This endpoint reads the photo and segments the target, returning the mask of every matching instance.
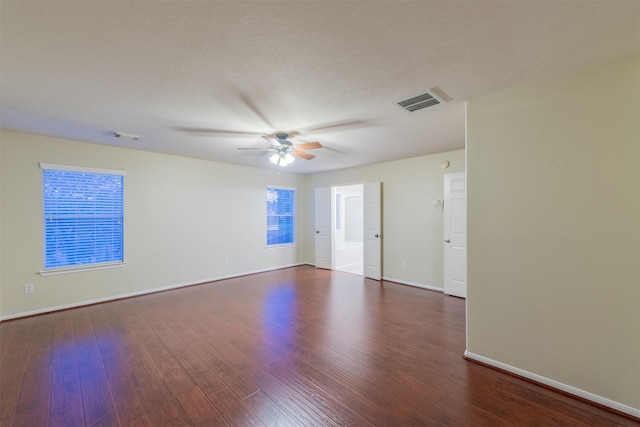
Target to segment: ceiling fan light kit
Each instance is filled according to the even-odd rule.
[[[272,146],[269,148],[262,148],[242,147],[237,149],[242,150],[249,150],[256,149],[269,151],[273,153],[269,158],[270,162],[278,167],[278,173],[282,173],[282,168],[287,166],[294,162],[296,157],[308,160],[312,159],[316,156],[308,153],[302,150],[324,148],[319,142],[307,142],[299,144],[294,144],[288,140],[290,133],[278,132],[271,135],[265,135],[264,138],[270,141]]]
[[[282,167],[283,166],[287,166],[294,162],[295,158],[294,156],[287,152],[275,152],[269,159],[272,164]]]

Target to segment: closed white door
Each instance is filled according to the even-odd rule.
[[[364,275],[375,280],[381,280],[382,274],[381,268],[382,261],[381,257],[382,253],[382,241],[381,218],[382,214],[381,199],[381,182],[370,182],[364,184]]]
[[[315,191],[315,265],[317,268],[332,269],[332,210],[332,189],[328,188],[317,188]]]
[[[466,220],[466,173],[444,174],[444,206],[443,210],[444,224],[444,290],[445,294],[466,298],[467,279]]]

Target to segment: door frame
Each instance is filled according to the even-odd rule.
[[[466,225],[467,207],[467,191],[466,172],[446,173],[443,178],[444,194],[443,223],[444,246],[443,261],[444,277],[443,290],[444,294],[466,298],[467,290],[467,229]],[[454,202],[456,203],[455,209],[460,209],[460,200],[462,200],[462,214],[459,210],[456,215],[452,215]],[[459,188],[452,188],[457,181]]]
[[[364,238],[363,257],[364,268],[363,276],[378,280],[382,279],[382,182],[370,182],[336,185],[328,187],[315,187],[315,203],[314,210],[315,214],[314,233],[315,255],[315,264],[317,268],[334,269],[335,216],[335,188],[340,186],[357,185],[363,185],[363,205],[364,226],[363,234]],[[325,208],[329,205],[330,233],[325,229],[326,212],[319,211],[318,196],[322,193],[331,200],[325,200],[322,204]],[[375,201],[375,215],[368,215],[368,201],[367,191],[375,191]],[[369,247],[367,251],[367,226],[368,216],[377,222],[369,227]],[[320,240],[327,237],[330,239],[330,247],[327,252],[326,241]],[[327,257],[319,257],[319,251],[331,254]],[[374,242],[376,247],[371,247]],[[370,265],[367,269],[368,260]]]

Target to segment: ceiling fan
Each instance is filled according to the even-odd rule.
[[[316,149],[324,147],[318,142],[310,142],[295,144],[288,140],[290,134],[283,132],[278,132],[272,135],[265,135],[263,137],[271,142],[272,146],[267,148],[248,148],[250,147],[237,148],[240,150],[264,150],[274,153],[268,158],[272,163],[280,168],[287,166],[293,162],[296,157],[308,160],[314,159],[315,155],[308,153],[302,150]]]

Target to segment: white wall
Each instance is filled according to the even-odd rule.
[[[0,133],[1,230],[0,317],[5,319],[42,310],[177,285],[295,264],[301,261],[296,248],[265,249],[266,223],[265,185],[269,184],[301,188],[302,177],[292,174],[278,175],[273,171],[111,147],[8,131]],[[42,277],[36,273],[42,269],[42,179],[38,162],[125,170],[125,267],[119,268]],[[32,295],[23,295],[24,283],[34,283],[37,291]],[[223,257],[230,257],[231,263],[224,266]],[[298,230],[299,239],[305,235]],[[246,261],[247,256],[253,257],[251,262]],[[306,203],[303,196],[298,203]]]
[[[363,242],[364,218],[364,207],[357,206],[357,212],[353,212],[353,206],[350,213],[346,206],[350,203],[348,199],[354,200],[358,199],[361,206],[364,189],[363,184],[358,185],[335,187],[335,199],[340,198],[340,207],[336,206],[335,218],[336,226],[334,241],[335,248],[344,247],[347,235],[346,231],[349,229],[349,234],[355,238],[348,239],[357,242]],[[337,227],[338,217],[340,220],[340,228]]]
[[[471,353],[585,392],[592,398],[603,398],[605,404],[620,404],[619,409],[640,414],[640,58],[635,57],[483,97],[469,102],[467,110],[468,248],[467,350]]]
[[[464,149],[449,152],[366,166],[310,175],[306,177],[306,193],[313,194],[315,188],[355,184],[373,181],[382,181],[383,229],[383,276],[404,283],[443,288],[443,229],[442,218],[437,218],[431,200],[443,198],[443,173],[465,171],[465,158]],[[303,226],[305,241],[312,243],[305,246],[304,260],[314,264],[315,257],[314,246],[314,200],[310,197],[307,201],[305,220],[309,222]],[[452,163],[448,169],[441,169],[441,163],[447,159]],[[407,261],[407,269],[402,269],[402,264]]]

